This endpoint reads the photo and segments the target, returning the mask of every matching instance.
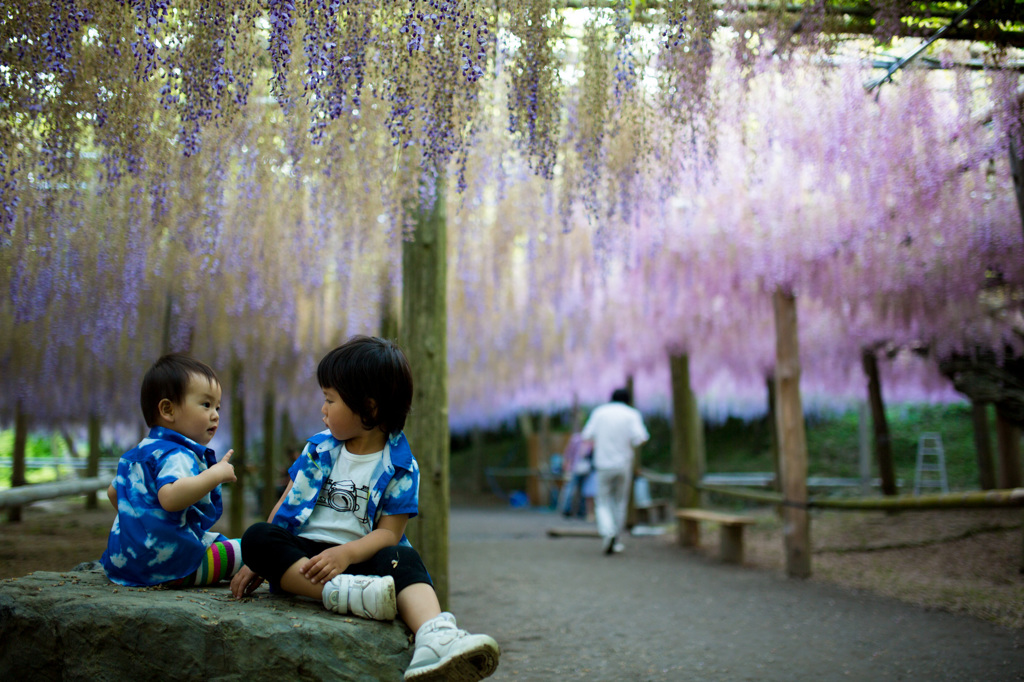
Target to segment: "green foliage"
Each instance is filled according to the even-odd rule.
[[[913,486],[919,437],[925,432],[939,433],[943,443],[949,486],[955,489],[978,488],[978,477],[971,410],[968,404],[938,405],[907,405],[890,406],[886,411],[896,477],[908,489]],[[747,422],[737,419],[730,419],[720,425],[707,425],[705,431],[708,472],[768,472],[773,470],[770,429],[766,418]],[[859,474],[859,413],[853,410],[841,414],[807,416],[808,476],[856,478]],[[671,467],[670,428],[667,419],[655,417],[647,420],[652,439],[643,449],[643,465],[661,471],[669,471]],[[995,449],[994,415],[990,415],[990,439]],[[872,472],[877,476],[872,442]]]
[[[62,460],[67,451],[67,446],[62,439],[54,434],[29,433],[26,443],[26,457],[28,461],[25,474],[27,484],[48,483],[75,475],[73,469],[65,465],[48,466],[38,466],[33,464],[32,460],[46,460],[46,464]],[[14,429],[0,431],[0,459],[8,463],[13,459],[14,443]],[[108,461],[100,467],[112,468],[114,464],[109,464],[110,459],[116,460],[120,456],[120,452],[115,452],[112,446],[101,446],[101,461]],[[12,468],[8,466],[0,466],[0,490],[10,487]]]
[[[909,492],[913,486],[919,437],[925,432],[940,433],[945,455],[948,481],[951,489],[977,489],[978,480],[971,407],[965,403],[949,405],[897,405],[886,408],[896,479],[902,482],[901,492]],[[719,473],[773,471],[771,431],[767,418],[750,421],[731,418],[723,423],[704,427],[708,472]],[[859,412],[854,410],[840,414],[816,415],[807,417],[808,476],[857,478],[859,474]],[[525,440],[511,429],[500,432],[485,434],[482,449],[487,467],[526,467]],[[667,417],[646,414],[644,419],[652,438],[641,449],[642,465],[653,470],[671,472],[671,424]],[[466,481],[472,460],[469,438],[453,438],[451,464],[453,480]],[[990,413],[990,436],[994,457],[996,448],[994,415]],[[502,486],[506,491],[523,482],[503,478]],[[872,442],[872,474],[877,475]]]
[[[50,457],[54,454],[50,439],[30,434],[27,440],[26,447],[26,457],[30,458],[37,457]],[[14,443],[14,429],[0,431],[0,458],[11,458],[13,455]],[[59,451],[56,456],[61,456]]]

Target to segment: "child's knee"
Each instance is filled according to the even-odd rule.
[[[241,541],[242,555],[246,556],[259,553],[260,549],[274,542],[273,538],[276,533],[277,526],[266,522],[258,522],[249,527],[243,534]]]

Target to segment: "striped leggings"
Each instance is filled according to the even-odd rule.
[[[207,550],[200,565],[194,573],[179,579],[165,583],[164,586],[171,588],[183,588],[212,585],[230,578],[235,575],[242,565],[241,544],[239,539],[226,539],[215,541]]]

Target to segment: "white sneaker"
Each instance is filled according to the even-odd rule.
[[[322,600],[325,608],[340,614],[352,614],[360,617],[377,620],[394,620],[397,614],[397,605],[394,581],[391,576],[361,576],[342,574],[337,576],[324,585]]]
[[[499,663],[500,650],[495,640],[487,635],[473,635],[456,627],[454,615],[445,612],[422,625],[415,636],[415,648],[412,660],[404,676],[405,681],[430,682],[475,682],[493,674]]]

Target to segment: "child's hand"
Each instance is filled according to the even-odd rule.
[[[315,584],[323,584],[345,571],[351,563],[346,557],[347,552],[343,549],[344,545],[339,545],[330,548],[308,560],[299,570],[301,574]]]
[[[235,598],[239,598],[251,595],[263,582],[263,579],[246,566],[243,565],[232,579],[230,585],[231,593]]]
[[[212,466],[210,470],[215,471],[221,483],[235,482],[237,479],[234,470],[234,466],[229,462],[233,453],[233,449],[227,452],[222,459]]]

